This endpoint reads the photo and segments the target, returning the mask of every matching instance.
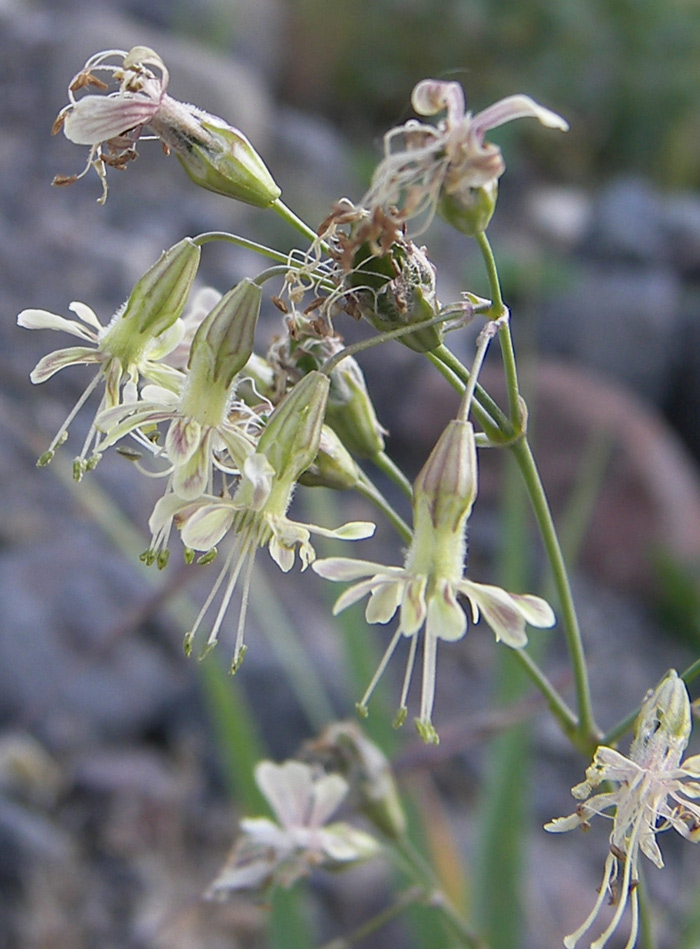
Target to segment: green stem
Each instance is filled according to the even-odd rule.
[[[487,272],[490,288],[494,317],[499,323],[499,339],[501,346],[504,369],[507,387],[510,419],[517,432],[522,428],[523,415],[522,404],[520,397],[515,356],[509,322],[508,312],[503,302],[498,272],[493,252],[485,232],[478,234],[476,239],[481,251]]]
[[[520,664],[524,671],[544,696],[551,711],[559,722],[564,732],[575,743],[578,724],[578,719],[576,715],[570,708],[533,658],[524,649],[516,649],[511,651],[515,658]]]
[[[284,220],[305,237],[312,242],[318,240],[319,235],[287,206],[281,199],[277,199],[270,207]]]
[[[423,890],[416,886],[402,892],[391,905],[356,928],[348,935],[331,940],[319,949],[345,949],[374,933],[399,916],[414,903],[418,902],[423,896]]]
[[[561,606],[562,620],[572,664],[577,698],[578,720],[576,744],[584,752],[592,752],[599,742],[600,735],[593,718],[589,684],[582,640],[567,570],[546,496],[527,438],[523,438],[512,444],[511,449],[518,464],[527,489],[551,567]]]
[[[356,491],[366,498],[380,510],[384,514],[400,536],[405,542],[410,543],[413,536],[412,530],[408,525],[393,508],[384,496],[364,472],[361,472],[361,479],[355,487]]]
[[[254,241],[227,232],[219,231],[212,231],[203,233],[193,238],[193,243],[201,246],[207,243],[217,241],[233,243],[235,245],[262,255],[283,264],[289,265],[288,255]]]
[[[497,404],[477,382],[474,394],[474,401],[472,405],[472,412],[477,421],[490,440],[500,443],[515,437],[516,433],[512,429],[508,420]],[[463,394],[469,382],[470,372],[453,353],[443,344],[431,352],[426,354],[428,358],[459,393]]]
[[[396,841],[392,841],[392,849],[400,865],[422,889],[429,905],[438,911],[442,916],[461,946],[471,949],[486,949],[483,941],[451,903],[444,891],[433,869],[406,837]]]
[[[403,472],[385,452],[381,452],[371,458],[375,466],[396,484],[411,502],[413,499],[413,488],[411,483]]]

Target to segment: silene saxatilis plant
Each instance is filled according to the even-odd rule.
[[[88,477],[107,450],[118,450],[163,486],[148,523],[144,565],[163,570],[174,555],[207,566],[212,585],[185,637],[185,652],[205,657],[219,641],[230,671],[245,677],[245,628],[249,602],[256,597],[256,560],[266,554],[283,573],[310,568],[335,593],[334,617],[360,603],[384,653],[355,696],[360,720],[329,722],[320,737],[287,762],[259,761],[253,775],[269,815],[244,816],[229,859],[204,896],[211,899],[268,895],[317,874],[379,859],[395,861],[399,878],[410,883],[375,917],[359,919],[331,945],[350,946],[413,906],[439,919],[440,945],[507,949],[493,939],[493,925],[456,893],[439,859],[434,864],[416,849],[415,819],[406,811],[387,748],[364,733],[383,675],[399,650],[406,659],[392,722],[398,728],[411,716],[421,741],[437,746],[440,732],[438,658],[469,633],[514,657],[587,767],[572,815],[551,820],[544,829],[555,834],[589,826],[596,816],[612,821],[598,894],[580,893],[581,925],[561,938],[565,946],[653,946],[642,864],[664,865],[657,837],[670,828],[691,843],[700,838],[700,756],[684,757],[692,729],[688,687],[699,668],[666,672],[645,696],[629,696],[638,709],[628,756],[614,747],[626,727],[603,734],[594,718],[584,649],[561,549],[528,438],[527,409],[520,391],[508,309],[502,297],[496,261],[487,236],[506,162],[489,131],[514,119],[535,118],[545,135],[568,130],[565,118],[518,93],[472,114],[458,83],[425,78],[410,99],[417,117],[385,134],[384,151],[365,194],[356,202],[340,196],[319,227],[309,225],[282,201],[282,190],[245,134],[218,117],[169,96],[169,71],[157,51],[141,46],[97,52],[75,75],[53,130],[88,151],[83,165],[53,181],[63,187],[95,171],[103,204],[115,170],[126,169],[146,140],[157,139],[197,186],[280,216],[299,237],[290,254],[225,231],[180,237],[146,270],[116,314],[98,315],[84,302],[67,303],[75,318],[30,307],[17,316],[20,327],[72,335],[77,343],[47,353],[30,373],[35,385],[72,366],[87,366],[86,389],[37,462],[45,467],[67,450],[72,420],[83,409],[91,418],[85,442],[73,450],[74,481]],[[551,602],[534,592],[502,588],[472,569],[466,555],[469,518],[478,499],[480,454],[497,449],[514,457],[534,513],[551,573]],[[360,367],[366,348],[407,346],[447,379],[453,390],[453,410],[412,482],[391,459],[391,444]],[[444,306],[438,301],[436,269],[423,245],[435,214],[452,226],[455,242],[474,241],[483,259],[487,297],[465,289],[459,302]],[[261,254],[261,268],[231,287],[205,288],[196,282],[201,256],[214,240]],[[567,701],[527,645],[550,629],[567,644],[575,699]],[[377,522],[343,517],[349,491],[396,536],[395,553],[387,558],[366,554]],[[289,513],[298,487],[312,512],[318,486],[337,492],[337,523],[325,527]],[[483,386],[480,373],[489,346],[499,351],[507,398],[499,403]],[[281,327],[271,346],[260,350],[258,323],[263,308],[275,313]],[[464,365],[449,345],[469,324],[478,326],[472,355]],[[344,345],[343,320],[363,321],[362,341]],[[381,490],[371,478],[374,471],[397,490]],[[575,839],[561,839],[573,862],[577,860]]]

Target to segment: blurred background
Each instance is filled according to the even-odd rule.
[[[184,660],[181,637],[212,580],[176,565],[155,577],[138,562],[158,485],[145,484],[122,458],[107,458],[76,491],[67,467],[81,444],[80,423],[50,469],[33,466],[87,381],[77,369],[34,389],[27,376],[41,355],[70,341],[16,328],[16,314],[35,306],[68,316],[67,303],[81,299],[106,321],[162,250],[188,234],[224,228],[288,251],[297,238],[277,217],[195,190],[177,163],[148,141],[125,173],[112,172],[106,206],[95,175],[63,189],[49,187],[54,175],[81,171],[85,152],[49,132],[72,76],[99,49],[155,47],[171,70],[171,95],[222,116],[245,131],[280,183],[286,203],[315,227],[339,197],[361,198],[379,156],[383,132],[410,117],[410,89],[426,76],[460,81],[474,112],[513,92],[525,92],[570,120],[566,136],[520,121],[493,132],[508,164],[490,233],[510,307],[537,458],[572,561],[599,723],[611,728],[672,665],[682,670],[696,658],[700,641],[700,7],[692,0],[491,0],[60,0],[0,0],[0,908],[0,949],[312,946],[341,933],[386,905],[392,888],[386,867],[315,881],[310,902],[267,910],[246,900],[211,906],[200,899],[225,857],[240,815],[258,806],[249,771],[258,756],[287,757],[333,717],[350,717],[386,638],[382,629],[365,630],[360,611],[338,630],[328,620],[331,593],[313,578],[259,572],[255,582],[246,661],[235,681],[225,675],[228,642],[204,664]],[[425,826],[449,828],[452,886],[467,907],[489,902],[473,870],[499,844],[484,837],[489,815],[479,792],[496,767],[488,739],[514,721],[528,720],[529,753],[513,764],[510,811],[521,881],[511,914],[518,936],[495,937],[493,949],[543,949],[577,926],[593,902],[607,845],[605,826],[587,839],[548,838],[541,824],[572,809],[569,787],[581,780],[586,762],[572,751],[531,694],[504,696],[489,632],[478,629],[441,653],[436,722],[442,741],[438,749],[423,749],[408,726],[399,737],[386,728],[396,703],[401,669],[378,697],[367,728],[390,751],[429,848],[445,851]],[[390,431],[389,453],[416,474],[456,399],[420,357],[397,344],[362,360],[380,419]],[[506,556],[516,559],[528,590],[548,583],[530,521],[504,459],[482,451],[482,490],[469,537],[475,578],[500,579]],[[697,856],[670,838],[662,841],[669,868],[651,880],[657,906],[670,899],[676,911],[659,918],[658,946],[693,949],[699,945]],[[475,248],[437,221],[423,237],[437,269],[441,302],[488,288]],[[212,244],[202,254],[201,281],[223,290],[266,266],[250,254]],[[445,946],[440,931],[401,921],[358,946]],[[370,514],[356,499],[299,494],[299,512],[313,520],[320,507],[330,523]],[[569,696],[566,654],[556,631],[548,637],[545,667]],[[270,337],[280,329],[279,312],[267,303],[261,329]],[[295,916],[305,925],[296,943],[274,923]],[[400,553],[383,527],[377,541],[392,563]],[[498,358],[487,363],[487,388],[499,394]],[[448,342],[468,359],[471,333]]]

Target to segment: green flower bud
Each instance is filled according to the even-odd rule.
[[[368,243],[361,245],[354,258],[354,268],[349,277],[350,286],[358,288],[356,298],[361,313],[378,331],[383,332],[407,326],[417,326],[436,317],[440,309],[436,296],[435,271],[424,250],[417,248],[411,241],[394,242],[389,252],[382,256],[373,256]],[[401,336],[400,340],[412,350],[423,353],[436,349],[443,342],[444,332],[441,325],[432,325]]]
[[[424,466],[419,473],[414,484],[414,522],[417,532],[427,516],[432,528],[439,532],[444,531],[450,533],[461,532],[462,527],[469,515],[477,494],[477,468],[476,449],[473,428],[470,422],[459,420],[450,420]]]
[[[189,238],[185,238],[163,253],[159,259],[138,281],[129,297],[121,319],[136,325],[138,332],[154,337],[159,336],[170,327],[182,313],[197,272],[202,249]]]
[[[260,208],[268,208],[279,198],[281,191],[261,158],[243,133],[229,125],[222,119],[191,106],[182,104],[168,97],[161,105],[157,116],[150,120],[150,125],[168,148],[172,150],[193,182],[206,189]]]
[[[329,378],[323,374],[314,370],[299,381],[272,412],[258,443],[257,453],[264,454],[274,469],[278,481],[293,482],[312,464],[318,452],[328,396]]]
[[[327,425],[323,425],[318,452],[312,464],[298,479],[301,484],[312,487],[326,487],[336,490],[346,490],[354,488],[358,483],[360,476],[359,470],[354,460],[336,433]]]
[[[630,749],[630,756],[632,760],[644,767],[657,768],[665,763],[670,767],[674,765],[667,759],[672,758],[678,764],[688,743],[692,726],[689,697],[686,686],[675,670],[670,669],[654,689],[650,691],[642,705],[635,727],[635,736]]]
[[[182,313],[197,272],[201,250],[190,238],[185,238],[162,254],[158,261],[139,279],[131,293],[120,317],[113,322],[104,337],[103,348],[121,361],[123,365],[129,364],[146,342],[160,336],[172,327]]]
[[[256,328],[262,300],[262,289],[256,282],[246,278],[223,296],[200,325],[193,339],[188,366],[190,373],[205,377],[209,382],[228,390],[235,376],[248,362],[252,353]]]
[[[360,458],[370,458],[382,452],[385,446],[383,435],[384,431],[377,418],[372,401],[369,395],[361,368],[353,357],[348,356],[331,372],[331,384],[325,422],[334,430],[348,450]]]
[[[499,182],[495,179],[486,185],[479,187],[464,187],[459,192],[449,193],[443,187],[437,205],[437,211],[443,219],[458,231],[466,236],[473,237],[485,231],[495,210]]]

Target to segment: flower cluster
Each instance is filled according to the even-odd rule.
[[[240,576],[243,586],[232,668],[237,669],[244,655],[243,635],[252,570],[258,548],[267,547],[274,561],[285,573],[293,567],[297,549],[304,569],[315,557],[310,534],[352,540],[371,536],[374,524],[356,521],[335,529],[297,522],[286,516],[298,480],[318,458],[324,433],[330,380],[316,369],[301,376],[290,389],[281,382],[275,403],[261,396],[245,369],[254,358],[253,347],[262,298],[261,285],[247,278],[223,295],[203,295],[213,305],[208,312],[201,307],[202,293],[193,300],[196,317],[183,310],[196,274],[200,248],[188,238],[169,250],[139,281],[126,304],[105,328],[85,304],[71,304],[82,324],[41,310],[24,310],[17,320],[24,328],[65,330],[92,344],[53,352],[41,360],[30,378],[39,384],[64,367],[85,363],[98,363],[99,369],[38,464],[47,464],[68,435],[69,423],[100,383],[105,390],[81,452],[73,464],[76,480],[95,466],[104,451],[130,438],[137,448],[121,449],[128,457],[152,461],[151,475],[165,479],[166,487],[149,520],[153,540],[141,559],[165,567],[173,525],[178,528],[190,562],[199,550],[201,563],[214,560],[218,544],[229,536],[232,543],[212,590],[184,644],[188,654],[198,630],[219,592],[220,602],[205,648],[214,646]],[[181,344],[194,319],[198,324],[190,336],[186,361],[178,352],[172,366],[167,359]],[[248,381],[249,401],[236,394],[240,383]],[[273,372],[266,361],[256,356],[258,374],[260,362]]]
[[[601,935],[590,944],[592,949],[603,949],[618,928],[627,905],[631,906],[632,920],[626,949],[636,946],[639,923],[638,885],[640,852],[659,868],[665,866],[655,835],[672,828],[691,842],[700,841],[700,806],[695,802],[700,796],[700,755],[682,760],[691,733],[691,710],[686,686],[674,670],[670,670],[644,701],[635,726],[635,734],[628,758],[611,747],[599,746],[586,773],[586,780],[572,789],[572,795],[581,802],[570,816],[556,819],[544,826],[546,830],[557,834],[579,827],[588,828],[592,816],[610,817],[613,823],[609,838],[610,847],[597,900],[590,914],[578,929],[563,940],[567,949],[573,949],[595,922],[607,898],[616,907],[612,919]],[[594,793],[606,782],[615,783],[615,789]]]

